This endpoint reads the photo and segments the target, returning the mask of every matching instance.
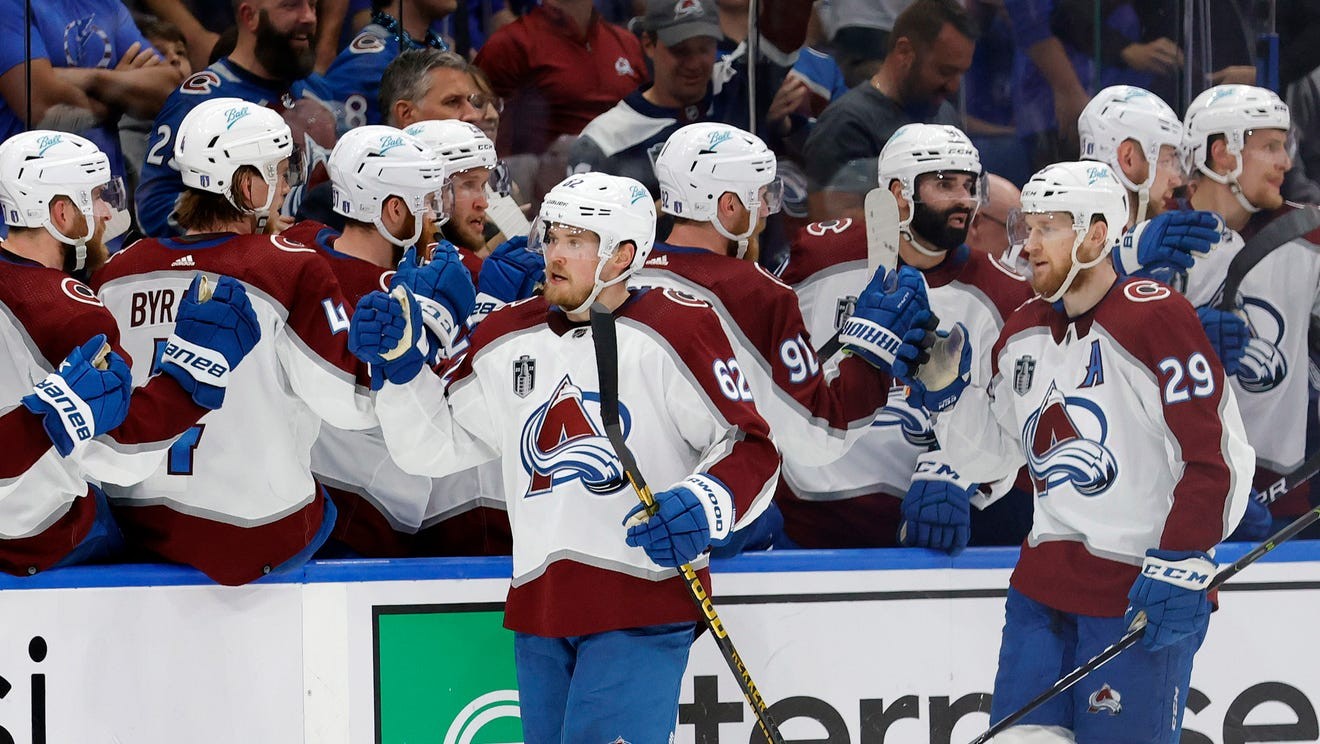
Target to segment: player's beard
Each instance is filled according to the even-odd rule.
[[[259,12],[255,52],[257,58],[268,73],[276,76],[280,79],[292,81],[304,78],[312,72],[315,62],[315,40],[314,31],[309,37],[309,42],[306,49],[300,50],[294,48],[291,37],[299,28],[284,33],[276,29],[270,19],[268,12],[264,9]]]
[[[551,284],[548,280],[544,286],[543,295],[548,304],[557,306],[567,311],[573,310],[585,302],[594,288],[594,283],[584,286],[579,286],[575,283]]]
[[[108,250],[104,242],[105,222],[97,219],[97,227],[93,235],[87,239],[85,244],[86,254],[83,268],[75,271],[76,255],[76,248],[71,245],[66,245],[64,255],[64,269],[65,273],[89,277],[105,265],[109,257]],[[75,234],[81,234],[85,229],[85,219],[75,226]]]
[[[956,249],[965,242],[972,216],[971,211],[964,207],[952,206],[942,211],[931,208],[920,202],[916,202],[910,229],[927,247],[945,251]],[[950,218],[957,213],[965,216],[962,228],[950,225]]]

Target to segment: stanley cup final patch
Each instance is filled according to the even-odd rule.
[[[519,398],[525,398],[533,391],[535,384],[535,360],[528,355],[523,355],[513,361],[513,391]]]
[[[1015,392],[1019,395],[1025,395],[1031,388],[1034,378],[1034,372],[1036,363],[1033,357],[1029,355],[1020,356],[1016,361],[1014,370],[1013,387]]]

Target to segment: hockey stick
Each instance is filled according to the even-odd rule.
[[[1219,310],[1234,311],[1239,287],[1248,272],[1269,254],[1282,245],[1320,228],[1320,208],[1312,205],[1303,205],[1270,223],[1253,236],[1230,262],[1217,306]]]
[[[881,186],[869,191],[864,200],[865,223],[867,243],[867,260],[868,282],[880,267],[892,272],[897,266],[899,249],[898,230],[899,217],[897,205],[892,193]],[[817,355],[822,362],[834,356],[842,346],[838,331],[818,350]]]
[[[641,474],[634,456],[626,443],[619,419],[617,334],[613,313],[598,302],[589,309],[599,379],[601,419],[608,438],[623,467],[624,474],[646,509],[648,516],[653,516],[658,509],[650,489]],[[699,578],[689,563],[678,567],[689,595],[697,606],[707,627],[738,682],[746,699],[751,706],[766,741],[772,744],[785,744],[763,698],[730,638]]]
[[[1320,452],[1317,452],[1292,472],[1283,476],[1265,489],[1258,489],[1259,501],[1267,505],[1272,503],[1285,494],[1320,473]]]
[[[1022,707],[994,724],[969,744],[983,744],[1017,723],[1034,710],[1068,689],[1136,643],[1145,632],[1145,616],[1142,612],[1137,617],[1133,627],[1117,642],[1102,651],[1090,660],[1066,675]],[[1279,545],[1294,537],[1320,519],[1320,505],[1310,510],[1216,574],[1207,587],[1207,591],[1213,590],[1254,562],[1273,550]],[[1300,480],[1306,480],[1319,469],[1314,458],[1293,474],[1281,479],[1280,483],[1301,475],[1303,470],[1311,469],[1310,474]]]

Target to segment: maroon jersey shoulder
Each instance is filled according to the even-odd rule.
[[[292,308],[299,300],[332,298],[341,294],[338,283],[317,248],[281,235],[245,235],[226,234],[194,236],[174,239],[142,239],[116,254],[94,278],[95,289],[118,279],[156,271],[209,272],[232,277],[261,291],[287,308]],[[316,293],[316,298],[301,297],[302,293]]]
[[[113,317],[88,286],[59,270],[37,265],[0,261],[0,304],[6,306],[48,363],[56,368],[72,350],[98,334],[105,334],[109,342],[123,355],[123,350],[118,347],[118,328]]]
[[[1095,319],[1121,346],[1153,370],[1158,369],[1161,361],[1171,355],[1184,356],[1191,352],[1200,351],[1210,359],[1218,359],[1213,353],[1195,310],[1182,294],[1155,280],[1130,278],[1115,285],[1096,310]]]
[[[866,261],[867,249],[865,226],[860,219],[844,218],[811,223],[803,227],[798,233],[790,248],[789,260],[780,277],[787,284],[796,285],[810,278],[820,271],[845,262]]]

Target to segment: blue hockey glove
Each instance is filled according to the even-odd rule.
[[[358,302],[350,323],[348,346],[354,355],[371,366],[371,390],[379,390],[386,380],[400,385],[413,380],[427,361],[429,346],[424,329],[420,307],[410,292],[404,287],[397,287],[388,294],[377,290],[366,295]]]
[[[1221,310],[1208,306],[1197,308],[1197,314],[1214,350],[1219,358],[1227,376],[1231,377],[1237,374],[1251,334],[1244,320],[1233,312]]]
[[[1206,254],[1220,241],[1221,219],[1212,212],[1182,210],[1166,212],[1137,225],[1124,236],[1120,248],[1114,254],[1115,268],[1123,275],[1151,276],[1148,272],[1160,267],[1186,270],[1192,266],[1196,253]]]
[[[98,334],[83,345],[74,349],[61,364],[59,369],[35,385],[34,392],[23,397],[21,402],[32,413],[43,416],[43,426],[59,454],[66,457],[79,445],[120,425],[126,417],[132,388],[131,370],[120,355],[111,351],[104,358],[104,369],[96,367],[96,358],[107,340],[105,334]]]
[[[1273,518],[1268,506],[1259,492],[1252,488],[1247,504],[1246,509],[1241,521],[1228,539],[1229,541],[1258,542],[1270,536],[1273,531]]]
[[[840,330],[840,340],[846,352],[858,355],[878,369],[904,379],[915,376],[918,367],[929,359],[927,351],[936,338],[933,333],[939,322],[930,309],[924,282],[918,270],[905,266],[896,271],[878,270],[857,300],[854,312]]]
[[[160,369],[178,382],[199,406],[213,410],[222,405],[230,373],[254,347],[261,337],[261,328],[243,284],[230,277],[220,277],[210,298],[199,297],[203,275],[197,274],[184,294],[176,314],[174,333],[166,342],[160,361]]]
[[[1216,565],[1206,553],[1198,551],[1175,551],[1152,549],[1147,551],[1141,572],[1129,593],[1129,606],[1124,620],[1130,624],[1134,622],[1138,612],[1145,612],[1147,623],[1142,643],[1147,650],[1156,651],[1178,642],[1203,628],[1208,621],[1211,609],[1206,590],[1216,572]]]
[[[967,547],[970,531],[970,498],[978,486],[965,481],[951,468],[935,459],[936,452],[920,455],[909,489],[902,502],[901,511],[903,519],[899,529],[899,543],[909,547],[922,547],[945,551],[954,557]]]
[[[971,346],[965,325],[957,322],[950,332],[937,332],[936,341],[928,353],[929,359],[920,368],[915,377],[901,380],[908,386],[907,398],[909,403],[933,413],[945,411],[954,405],[970,381],[971,359]]]
[[[639,517],[646,520],[628,527],[626,541],[629,546],[643,548],[652,562],[665,567],[675,567],[692,562],[713,543],[720,544],[727,542],[735,518],[732,496],[719,480],[706,474],[699,474],[688,478],[665,491],[653,494],[659,511],[646,519],[644,505],[639,504],[630,511],[624,521],[625,526]]]
[[[545,278],[545,257],[527,250],[528,238],[520,235],[503,242],[483,261],[478,283],[479,292],[487,294],[502,302],[510,302],[531,297],[538,284],[543,283]]]
[[[475,292],[468,269],[463,264],[456,248],[450,242],[442,241],[433,248],[431,261],[419,267],[416,248],[408,248],[390,284],[391,289],[402,285],[411,292],[419,308],[424,325],[439,341],[447,357],[465,326],[464,322],[473,309]]]

